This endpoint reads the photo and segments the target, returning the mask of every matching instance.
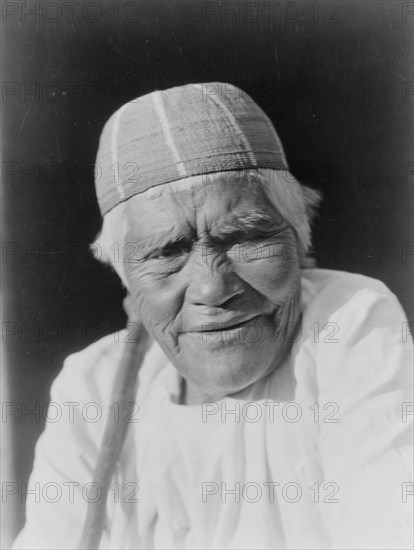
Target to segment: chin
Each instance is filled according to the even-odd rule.
[[[277,359],[275,346],[263,346],[262,342],[260,345],[240,346],[242,345],[224,346],[218,350],[204,354],[201,349],[193,361],[188,361],[187,365],[192,365],[192,369],[186,369],[185,377],[195,384],[214,394],[227,395],[241,391],[265,376],[277,366]],[[194,365],[198,365],[198,369],[194,370]]]

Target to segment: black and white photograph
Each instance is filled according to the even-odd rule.
[[[414,2],[401,0],[53,0],[3,0],[1,4],[2,50],[2,193],[1,548],[7,550],[280,550],[397,550],[414,548],[414,483],[413,468],[414,196]]]

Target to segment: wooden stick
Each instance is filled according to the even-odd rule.
[[[96,502],[89,502],[87,514],[79,547],[82,550],[98,550],[106,519],[106,504],[109,488],[116,465],[120,455],[128,424],[124,421],[116,422],[112,415],[109,415],[106,425],[101,450],[94,473],[94,481],[102,491],[101,498]],[[119,403],[119,410],[128,410],[123,406],[135,400],[137,375],[147,350],[145,329],[141,329],[137,341],[125,344],[120,366],[115,381],[112,397],[112,403]]]

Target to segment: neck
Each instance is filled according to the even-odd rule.
[[[184,405],[199,405],[206,402],[214,402],[222,399],[225,395],[212,394],[201,389],[183,378],[181,378],[181,383],[179,404]]]

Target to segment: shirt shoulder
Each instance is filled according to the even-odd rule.
[[[315,321],[324,319],[328,320],[333,318],[337,319],[354,309],[366,309],[380,303],[386,303],[388,307],[396,310],[400,316],[405,317],[398,299],[384,283],[376,279],[359,274],[325,269],[304,269],[302,273],[302,301],[304,317],[312,317],[316,315]]]
[[[54,381],[51,389],[52,399],[58,395],[81,401],[93,401],[101,402],[108,399],[122,355],[126,331],[124,330],[106,336],[79,351],[68,356],[65,360],[62,369]]]
[[[124,349],[131,336],[129,330],[124,329],[106,336],[79,351],[68,356],[65,360],[62,369],[53,383],[51,388],[52,400],[61,400],[65,398],[85,402],[110,403],[114,384]],[[145,387],[153,381],[167,362],[166,358],[160,346],[153,341],[146,354],[139,372],[139,388]]]
[[[393,388],[412,388],[412,371],[413,349],[410,327],[404,312],[397,298],[382,282],[362,275],[326,270],[308,270],[303,275],[303,312],[300,339],[295,344],[295,351],[299,357],[306,357],[306,364],[312,363],[319,388],[329,386],[331,396],[334,392],[332,388],[352,386],[354,393],[357,386],[360,391],[372,392],[373,385],[389,383]]]

